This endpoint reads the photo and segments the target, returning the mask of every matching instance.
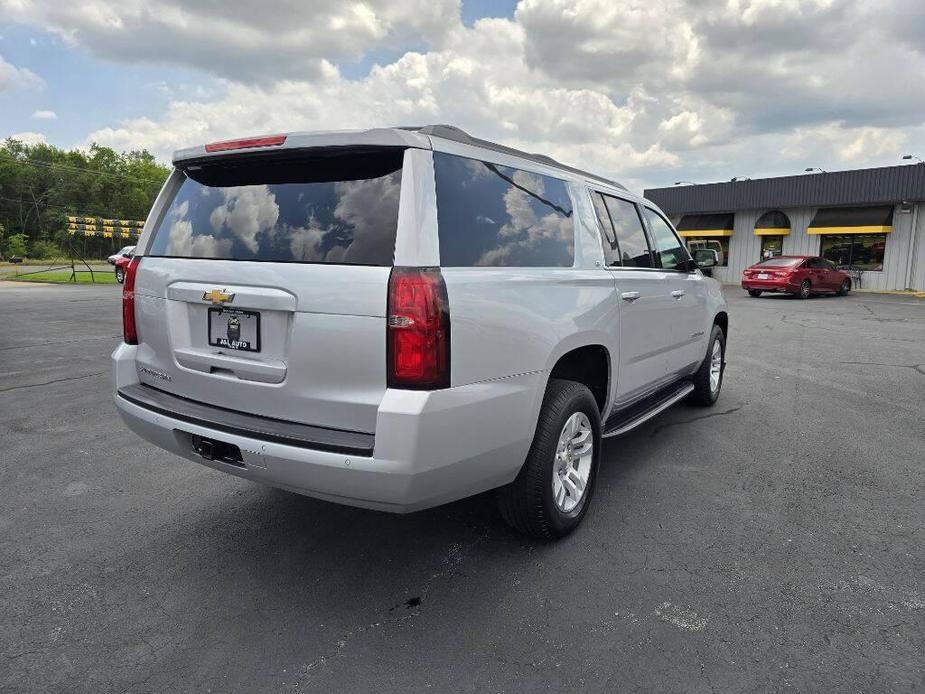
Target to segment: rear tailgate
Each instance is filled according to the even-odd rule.
[[[288,151],[279,155],[214,158],[178,173],[163,194],[170,196],[138,268],[135,290],[135,311],[139,337],[137,364],[140,381],[176,395],[242,412],[312,425],[374,433],[378,405],[386,389],[385,318],[388,282],[394,252],[404,151],[399,148],[340,149],[322,152]]]

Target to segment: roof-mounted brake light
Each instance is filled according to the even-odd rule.
[[[278,146],[284,144],[286,140],[286,135],[274,135],[270,136],[232,140],[211,143],[205,145],[205,150],[210,153],[217,152],[242,149],[271,146]]]

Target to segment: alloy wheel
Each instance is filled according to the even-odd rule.
[[[592,466],[594,438],[589,418],[582,412],[575,412],[567,420],[560,434],[553,466],[552,481],[553,496],[557,507],[562,513],[571,513],[577,507],[583,496],[588,484]]]
[[[710,368],[710,389],[711,393],[716,394],[719,390],[722,371],[722,348],[719,340],[715,340],[712,345]]]

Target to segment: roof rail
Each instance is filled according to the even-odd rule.
[[[501,153],[512,155],[593,179],[627,191],[625,186],[611,179],[563,164],[546,155],[527,152],[489,141],[474,137],[465,131],[455,126],[444,124],[434,124],[421,126],[398,126],[402,130],[414,131],[424,135],[436,137],[487,149]]]

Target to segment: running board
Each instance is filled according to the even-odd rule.
[[[610,437],[622,435],[637,427],[678,402],[694,390],[694,386],[689,380],[680,380],[664,388],[634,404],[612,413],[605,423],[603,437]]]

